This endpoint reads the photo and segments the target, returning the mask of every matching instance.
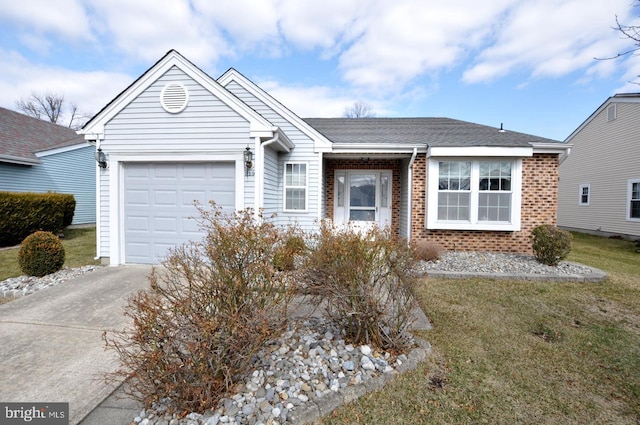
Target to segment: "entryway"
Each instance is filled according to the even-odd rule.
[[[382,227],[391,226],[392,171],[388,170],[336,170],[335,175],[335,187],[334,224],[339,225],[347,224],[359,229],[366,230],[376,225]]]

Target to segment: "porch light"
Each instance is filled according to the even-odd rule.
[[[246,169],[248,176],[249,170],[253,169],[254,166],[253,161],[253,154],[250,149],[250,147],[246,147],[244,154],[245,169]]]
[[[104,169],[107,168],[107,159],[105,154],[100,147],[99,147],[95,153],[95,158],[97,162],[99,167]]]

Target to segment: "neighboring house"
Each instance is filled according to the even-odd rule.
[[[531,252],[530,232],[537,224],[555,223],[559,158],[567,153],[567,146],[548,139],[445,118],[302,119],[233,68],[215,81],[173,49],[114,99],[79,132],[106,155],[107,168],[100,169],[98,185],[97,255],[112,264],[157,263],[170,247],[201,236],[195,220],[194,199],[204,203],[212,199],[229,211],[250,207],[263,210],[265,218],[274,214],[278,224],[296,223],[305,229],[316,229],[320,220],[330,218],[338,226],[348,223],[355,226],[387,225],[397,234],[409,240],[434,240],[449,249],[515,252]]]
[[[559,189],[558,224],[563,227],[573,230],[604,235],[616,235],[633,238],[640,238],[640,92],[631,94],[618,94],[609,98],[593,113],[567,138],[566,142],[572,144],[571,155],[562,165],[560,169],[561,177]]]
[[[96,205],[96,162],[94,158],[94,148],[86,143],[74,130],[46,121],[0,107],[0,191],[21,192],[52,192],[73,194],[77,202],[72,225],[95,223]]]

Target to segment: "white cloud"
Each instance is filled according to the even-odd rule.
[[[31,62],[15,52],[0,50],[0,55],[4,58],[0,65],[0,73],[3,77],[0,81],[0,105],[10,109],[15,109],[15,104],[17,100],[28,97],[33,93],[41,94],[48,93],[64,96],[66,102],[77,104],[79,112],[95,114],[133,81],[134,77],[124,74],[98,71],[90,72],[79,72],[59,67],[48,66]]]
[[[33,31],[42,37],[48,33],[52,33],[68,40],[66,41],[91,40],[91,33],[88,18],[82,5],[76,0],[32,0],[28,1],[0,1],[0,21],[6,21],[19,28],[21,33],[29,31]]]
[[[621,45],[619,38],[611,28],[615,21],[615,13],[625,17],[629,10],[629,0],[613,0],[606,2],[599,0],[540,0],[528,2],[520,2],[506,13],[499,24],[499,29],[490,45],[481,51],[475,64],[464,73],[463,80],[469,83],[488,81],[504,76],[516,71],[525,71],[535,78],[562,76],[577,70],[586,69],[595,66],[601,71],[607,67],[595,64],[594,57],[607,55]]]
[[[93,5],[94,19],[100,23],[96,27],[105,42],[113,43],[113,50],[119,54],[125,53],[129,58],[148,63],[156,60],[169,50],[176,49],[193,61],[203,66],[214,62],[223,54],[228,53],[229,49],[216,27],[202,19],[197,12],[193,10],[188,0],[110,0]]]
[[[429,73],[438,72],[453,66],[463,60],[468,51],[481,43],[491,32],[493,28],[492,24],[512,1],[508,0],[485,2],[481,6],[476,1],[471,8],[468,2],[457,0],[441,0],[420,3],[408,1],[384,2],[368,11],[366,18],[366,32],[340,56],[340,64],[345,79],[355,85],[396,89],[403,86],[416,77]]]

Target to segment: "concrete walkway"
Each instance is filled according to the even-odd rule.
[[[127,321],[123,313],[127,297],[148,286],[147,277],[151,270],[151,266],[126,266],[122,267],[105,267],[47,289],[0,306],[0,402],[69,402],[70,425],[76,425],[113,393],[118,385],[108,386],[102,380],[103,373],[117,369],[118,361],[114,352],[105,350],[102,335],[104,331],[123,328]],[[130,417],[128,422],[100,422],[104,425],[130,423]]]

